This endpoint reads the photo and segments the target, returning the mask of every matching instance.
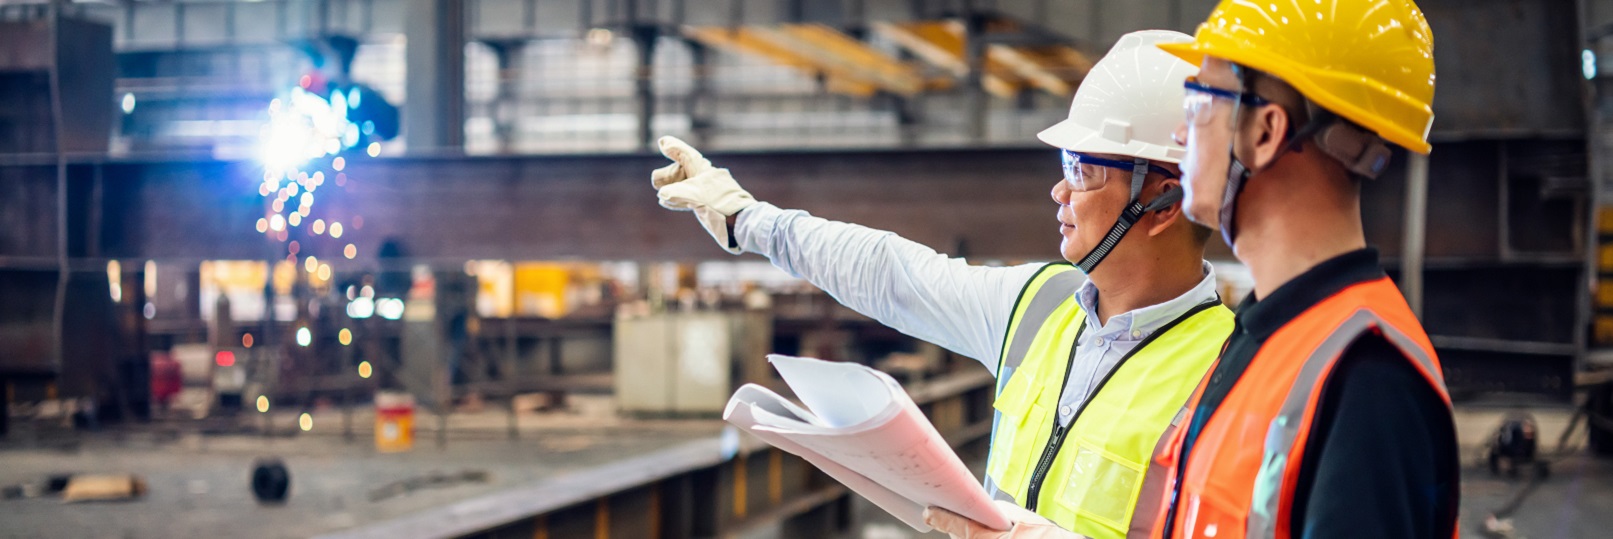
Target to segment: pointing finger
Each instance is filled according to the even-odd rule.
[[[697,150],[680,139],[670,136],[664,136],[657,142],[662,154],[683,167],[686,176],[693,176],[701,174],[713,168],[710,162]]]

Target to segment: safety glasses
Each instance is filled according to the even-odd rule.
[[[1236,102],[1249,106],[1262,106],[1270,103],[1270,101],[1253,93],[1216,87],[1199,83],[1196,77],[1188,77],[1184,83],[1184,87],[1187,91],[1184,100],[1185,119],[1189,125],[1198,126],[1203,126],[1209,121],[1213,104],[1218,99]]]
[[[1108,159],[1063,149],[1061,153],[1065,180],[1072,190],[1083,192],[1101,189],[1105,184],[1107,176],[1103,169],[1118,169],[1130,172],[1139,164],[1147,163],[1147,161],[1139,158],[1136,162]],[[1164,168],[1153,164],[1146,164],[1148,171],[1163,175],[1168,178],[1177,178],[1175,174]]]

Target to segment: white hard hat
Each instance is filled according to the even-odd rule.
[[[1068,118],[1038,134],[1039,139],[1051,145],[1082,153],[1116,154],[1178,164],[1186,151],[1172,140],[1172,134],[1183,121],[1184,80],[1198,72],[1197,67],[1159,49],[1156,44],[1193,41],[1190,35],[1168,30],[1146,30],[1126,34],[1087,74],[1074,97]]]

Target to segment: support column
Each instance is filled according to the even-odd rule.
[[[658,27],[650,24],[639,23],[631,27],[632,37],[636,47],[638,64],[635,73],[635,97],[638,109],[636,137],[637,151],[652,151],[654,140],[652,126],[655,109],[655,97],[653,84],[654,68],[654,54],[660,31]]]
[[[971,143],[985,143],[987,136],[988,96],[982,83],[987,62],[985,56],[984,17],[969,8],[965,14],[965,53],[969,68],[969,73],[966,81],[969,100],[967,114],[967,130]]]
[[[516,125],[522,106],[520,91],[523,55],[527,41],[524,37],[505,40],[487,40],[482,42],[494,51],[497,63],[496,86],[497,92],[489,108],[489,112],[494,124],[495,136],[501,152],[507,154],[515,153],[517,136]]]
[[[404,137],[410,152],[460,153],[463,149],[465,111],[464,88],[464,51],[466,43],[465,0],[407,0],[406,35],[406,101],[403,108]]]
[[[712,129],[714,125],[713,113],[714,103],[710,82],[712,74],[709,51],[703,44],[692,41],[686,41],[691,58],[692,76],[692,88],[685,102],[685,113],[689,118],[691,141],[698,147],[706,147],[710,142]]]
[[[1425,236],[1427,212],[1428,156],[1408,151],[1401,264],[1400,288],[1413,312],[1421,318],[1423,302],[1423,267],[1425,252]]]

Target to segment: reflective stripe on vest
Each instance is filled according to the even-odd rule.
[[[1377,332],[1402,352],[1449,405],[1438,360],[1425,333],[1393,283],[1385,278],[1351,286],[1304,312],[1274,333],[1262,346],[1202,431],[1179,481],[1174,536],[1184,538],[1205,537],[1267,539],[1289,538],[1291,507],[1309,433],[1323,385],[1347,348],[1367,332]],[[1156,458],[1156,463],[1174,469],[1182,439],[1179,432]],[[1154,521],[1162,522],[1170,504],[1165,504]],[[1189,409],[1196,408],[1202,388],[1190,400]]]
[[[1015,501],[1026,496],[1038,463],[1045,469],[1035,510],[1066,529],[1098,539],[1127,537],[1133,527],[1133,513],[1150,522],[1155,511],[1150,507],[1138,513],[1137,501],[1158,502],[1159,495],[1139,496],[1147,488],[1163,488],[1163,483],[1150,480],[1150,457],[1181,417],[1182,405],[1212,363],[1233,324],[1231,312],[1217,303],[1194,309],[1148,337],[1110,372],[1076,414],[1067,436],[1048,462],[1040,462],[1052,441],[1058,407],[1077,339],[1087,316],[1073,297],[1082,279],[1070,266],[1054,265],[1043,270],[1023,292],[1011,322],[1000,363],[996,420],[986,482],[995,499]]]
[[[1083,276],[1070,265],[1054,263],[1044,266],[1026,285],[1016,300],[1011,321],[1027,319],[1045,319],[1075,293],[1084,280]],[[995,395],[1001,395],[1005,386],[1019,366],[1037,331],[1019,332],[1019,324],[1011,322],[1005,334],[1002,354],[999,359]],[[984,482],[985,487],[995,500],[1018,503],[1011,494],[1002,491],[988,472]],[[994,408],[993,413],[992,441],[993,447],[1000,440],[1002,413]],[[988,467],[997,462],[995,458],[988,456]]]

